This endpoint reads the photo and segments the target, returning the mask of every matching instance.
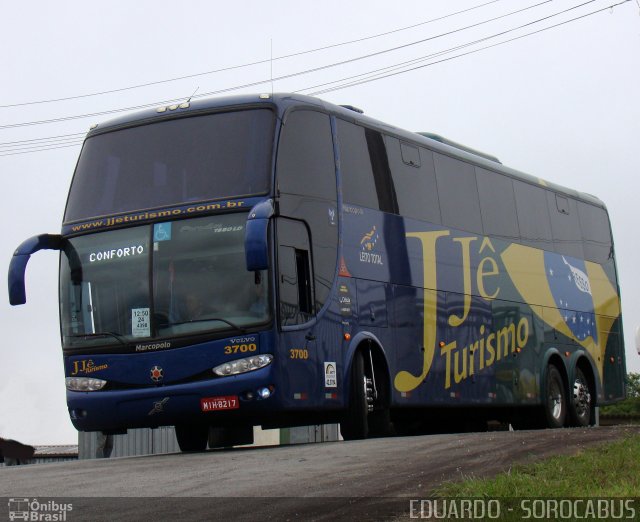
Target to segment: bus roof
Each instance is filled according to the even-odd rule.
[[[195,115],[218,110],[251,107],[267,107],[276,111],[277,118],[282,119],[288,110],[295,107],[314,107],[352,122],[364,125],[443,154],[457,158],[483,168],[494,171],[531,184],[542,186],[559,193],[573,197],[604,208],[604,203],[598,198],[590,194],[577,191],[516,170],[502,164],[496,157],[457,143],[432,133],[414,132],[405,130],[367,116],[349,105],[341,106],[313,97],[297,94],[283,93],[273,94],[251,94],[197,99],[182,102],[178,101],[128,114],[92,126],[87,137],[125,127],[142,125],[164,120],[182,117],[186,114]]]

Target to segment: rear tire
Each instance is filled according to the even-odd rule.
[[[557,428],[562,428],[565,424],[567,413],[567,394],[563,378],[556,366],[550,364],[547,368],[547,372],[545,381],[544,398],[544,417],[546,427],[554,429]]]
[[[177,441],[181,451],[184,452],[206,452],[208,439],[209,427],[206,425],[181,424],[175,426],[175,432]]]
[[[340,430],[344,440],[355,440],[367,438],[369,431],[368,418],[367,381],[364,369],[364,359],[361,351],[357,351],[352,361],[351,376],[351,381],[348,407],[340,424]]]
[[[578,427],[586,427],[591,425],[592,417],[592,394],[590,389],[588,380],[580,368],[576,368],[575,376],[571,392],[571,398],[569,406],[570,412],[571,425]]]

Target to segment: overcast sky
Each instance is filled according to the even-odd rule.
[[[415,70],[317,95],[329,101],[358,106],[368,115],[409,130],[435,132],[499,157],[505,165],[600,197],[609,208],[615,240],[622,297],[628,371],[640,371],[640,358],[634,348],[634,330],[640,323],[640,248],[638,240],[640,164],[640,3],[631,0],[610,10],[611,1],[474,0],[386,1],[373,0],[308,2],[296,0],[266,2],[134,1],[89,2],[61,0],[57,2],[18,2],[2,1],[3,28],[0,34],[0,172],[4,187],[0,194],[3,237],[0,247],[0,268],[6,272],[13,250],[26,238],[43,232],[58,233],[81,138],[91,125],[111,117],[100,113],[204,93],[216,92],[261,81],[267,82],[230,92],[298,91],[307,94],[353,82],[347,78],[386,68],[386,73]],[[27,305],[10,308],[7,297],[0,299],[0,436],[33,444],[76,443],[78,438],[67,414],[57,312],[57,253],[44,251],[32,257],[27,270]],[[432,64],[603,9],[600,13],[495,47]],[[119,89],[107,94],[30,105],[8,106],[22,103],[73,97]],[[280,57],[355,40],[361,41],[284,59]],[[371,54],[375,56],[304,74],[296,74]],[[200,74],[254,62],[263,63],[216,73]],[[121,89],[155,82],[163,82],[135,89]],[[95,116],[46,122],[86,114]],[[51,141],[26,141],[62,136]]]

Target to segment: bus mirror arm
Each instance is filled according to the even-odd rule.
[[[63,242],[61,235],[46,234],[42,234],[28,239],[21,244],[14,253],[9,266],[8,282],[9,300],[11,305],[20,305],[26,303],[25,279],[25,273],[27,264],[31,255],[41,250],[61,250]]]
[[[267,199],[254,206],[249,213],[245,231],[245,246],[246,266],[248,271],[258,271],[268,269],[268,243],[267,241],[269,220],[275,215],[275,207],[272,199]]]

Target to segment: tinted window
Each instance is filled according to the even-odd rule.
[[[312,245],[309,254],[313,256],[316,309],[320,309],[327,299],[335,275],[337,255],[337,194],[333,145],[329,115],[311,111],[295,111],[286,118],[278,150],[277,173],[278,186],[281,192],[280,205],[280,214],[306,222],[310,231]]]
[[[136,227],[72,238],[60,258],[60,306],[61,327],[64,347],[103,344],[118,344],[118,335],[129,340],[141,337],[150,338],[152,334],[150,322],[151,300],[149,281],[150,236],[148,227]],[[137,313],[146,318],[144,329],[137,326]],[[113,335],[102,335],[105,331]]]
[[[547,196],[548,205],[555,251],[559,253],[579,258],[583,258],[584,254],[582,247],[582,239],[577,210],[576,201],[570,198],[548,191]]]
[[[553,246],[550,221],[546,198],[546,190],[541,187],[518,181],[513,181],[514,192],[515,194],[519,227],[522,240],[527,245],[548,250],[553,250]]]
[[[270,110],[247,110],[168,120],[93,136],[86,141],[80,156],[70,191],[65,216],[66,222],[104,215],[204,200],[264,193],[268,192],[274,117]]]
[[[510,178],[491,171],[476,167],[476,173],[484,233],[488,235],[510,238],[519,238],[519,232],[513,184]]]
[[[309,243],[307,230],[304,223],[283,218],[279,218],[277,222],[278,246],[278,275],[280,318],[282,325],[293,325],[308,322],[312,317],[313,311],[312,306],[313,300],[311,282],[311,269],[309,259]]]
[[[429,150],[400,142],[397,138],[385,137],[394,186],[400,214],[407,217],[429,221],[435,223],[440,223],[440,211],[433,158],[433,153]]]
[[[308,195],[318,198],[336,200],[336,191],[335,170],[331,129],[328,115],[310,111],[295,111],[286,118],[281,137],[278,152],[277,170],[278,176],[278,187],[281,192],[302,195]]]
[[[340,160],[342,179],[343,198],[346,203],[377,209],[379,209],[378,198],[368,146],[364,128],[338,119],[337,129],[340,148]]]
[[[306,319],[299,321],[298,315],[300,311],[299,308],[298,283],[295,248],[282,245],[278,248],[279,288],[279,299],[281,322],[282,325],[295,324],[297,322],[306,322]]]
[[[365,134],[370,157],[378,201],[379,209],[385,212],[394,213],[398,214],[398,209],[396,195],[391,175],[387,152],[383,137],[379,132],[369,129],[365,129]]]
[[[482,234],[482,224],[474,166],[458,160],[435,152],[434,156],[438,191],[440,199],[440,207],[443,224],[454,228]]]
[[[83,346],[101,344],[121,344],[122,339],[131,341],[141,338],[153,338],[192,334],[264,323],[270,316],[268,279],[265,272],[259,276],[246,270],[244,245],[246,213],[234,213],[121,229],[86,235],[70,239],[60,257],[60,306],[64,346]]]
[[[581,202],[577,202],[578,212],[583,240],[583,248],[586,259],[599,263],[603,263],[609,259],[612,244],[610,232],[608,216],[605,210],[601,208]]]

